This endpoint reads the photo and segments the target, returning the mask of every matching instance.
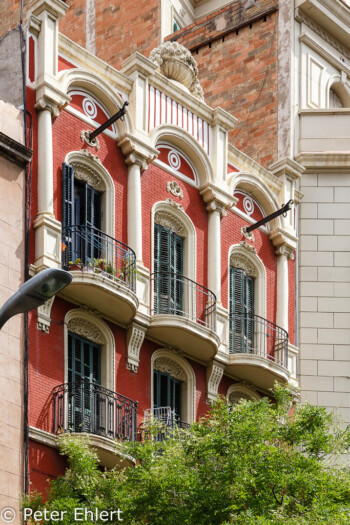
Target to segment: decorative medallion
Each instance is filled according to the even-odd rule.
[[[82,142],[86,142],[89,146],[94,147],[95,147],[97,151],[100,149],[100,145],[97,137],[96,137],[92,140],[90,140],[90,136],[91,132],[90,130],[82,130],[81,133],[80,137]]]
[[[169,167],[176,172],[179,177],[187,181],[189,181],[193,184],[198,185],[198,179],[197,174],[193,165],[189,158],[186,157],[185,154],[178,150],[170,144],[161,143],[156,145],[156,147],[159,151],[159,155],[157,160],[166,167]]]
[[[167,184],[167,191],[169,192],[176,197],[179,197],[181,200],[183,197],[183,192],[181,188],[177,182],[175,181],[171,181],[173,182],[168,181]]]
[[[166,357],[157,357],[154,362],[154,369],[163,372],[170,374],[173,377],[181,381],[186,381],[186,376],[181,366],[170,358]]]
[[[157,224],[166,228],[168,228],[181,237],[186,237],[186,232],[184,226],[181,221],[180,221],[172,214],[166,211],[161,210],[156,212],[154,222]]]
[[[68,330],[87,339],[98,344],[104,344],[105,340],[103,335],[100,329],[93,324],[88,321],[84,319],[78,318],[74,318],[69,321],[68,326]]]

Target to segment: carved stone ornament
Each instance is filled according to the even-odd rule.
[[[59,116],[60,112],[59,107],[50,101],[49,101],[44,98],[40,98],[35,104],[35,108],[38,112],[46,110],[50,111],[51,114],[53,118],[55,118]]]
[[[134,324],[128,329],[127,338],[128,343],[127,350],[127,368],[133,372],[137,372],[138,371],[140,351],[145,337],[146,328]]]
[[[217,399],[218,393],[218,388],[224,373],[224,366],[214,362],[207,368],[207,401],[209,404],[213,403]]]
[[[247,226],[245,226],[241,228],[241,234],[247,239],[254,243],[255,242],[255,238],[253,232],[247,232]]]
[[[158,211],[155,215],[155,220],[154,218],[155,223],[166,228],[168,228],[181,237],[186,237],[186,232],[184,227],[182,223],[175,216],[170,213],[166,211]]]
[[[250,396],[245,392],[237,390],[234,391],[230,393],[228,400],[230,404],[236,404],[243,400],[252,401],[254,400],[253,396]]]
[[[170,358],[166,357],[157,357],[154,362],[154,369],[169,374],[176,379],[182,381],[186,381],[186,376],[181,366]]]
[[[104,182],[98,173],[92,169],[84,163],[74,161],[70,164],[72,164],[74,168],[74,175],[75,179],[88,183],[92,187],[98,191],[105,191],[105,186]]]
[[[50,323],[51,325],[51,320],[50,316],[52,307],[55,297],[56,296],[53,296],[47,301],[42,305],[37,308],[37,328],[41,331],[45,333],[49,333]]]
[[[257,252],[255,247],[251,245],[247,242],[245,241],[241,241],[240,244],[241,247],[249,251],[254,254],[258,253]]]
[[[177,182],[175,181],[171,181],[173,182],[168,181],[167,184],[167,191],[169,192],[176,197],[178,197],[181,199],[183,199],[183,192],[181,188]]]
[[[95,137],[91,142],[90,137],[91,131],[89,130],[82,130],[80,135],[81,141],[86,143],[91,147],[97,148],[96,149],[97,152],[100,148],[100,145],[97,137]]]
[[[161,72],[168,78],[176,81],[187,87],[192,95],[201,100],[204,100],[203,90],[199,83],[198,76],[198,70],[197,65],[190,51],[177,42],[165,42],[151,51],[149,59],[158,66]]]
[[[307,26],[319,36],[327,42],[335,49],[345,57],[345,58],[350,59],[350,53],[348,49],[342,45],[339,41],[332,37],[329,33],[325,31],[315,22],[308,17],[299,9],[296,9],[296,18],[299,22],[303,22]]]
[[[257,276],[256,268],[255,267],[251,262],[244,254],[238,253],[233,253],[230,258],[230,265],[235,268],[237,268],[243,270],[248,276],[255,277]]]
[[[78,318],[74,318],[69,321],[68,326],[68,330],[87,339],[98,344],[104,344],[105,340],[103,335],[100,329],[93,324],[88,321],[84,319]]]

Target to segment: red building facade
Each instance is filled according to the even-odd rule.
[[[287,159],[274,164],[269,171],[229,143],[237,122],[234,116],[221,108],[207,106],[194,59],[184,47],[175,42],[162,43],[146,57],[138,53],[129,55],[118,70],[59,33],[58,22],[67,28],[66,4],[58,0],[40,0],[33,8],[28,35],[27,108],[32,115],[34,141],[30,267],[33,275],[47,267],[63,267],[73,273],[73,281],[61,294],[29,316],[29,478],[35,488],[44,491],[47,479],[63,472],[66,464],[58,454],[55,435],[61,432],[87,432],[98,449],[102,465],[115,466],[114,439],[135,439],[150,414],[167,416],[167,425],[187,425],[204,415],[219,394],[232,401],[269,395],[274,382],[296,381],[298,349],[294,345],[295,234],[294,209],[285,217],[280,216],[248,235],[244,228],[278,209],[291,198],[297,205],[301,197],[294,184],[300,175],[297,163]],[[127,113],[91,142],[89,134],[127,103]]]

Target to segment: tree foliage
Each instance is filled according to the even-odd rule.
[[[122,470],[100,470],[96,453],[89,445],[85,437],[61,436],[61,453],[68,456],[69,467],[64,475],[51,483],[47,501],[43,502],[40,495],[34,494],[25,502],[25,506],[38,509],[68,510],[64,523],[72,524],[73,509],[80,506],[89,509],[121,509],[124,524],[190,525],[241,524],[267,525],[272,524],[318,524],[338,525],[350,523],[350,470],[343,460],[343,454],[350,449],[350,430],[340,428],[324,408],[305,404],[292,407],[292,394],[278,385],[274,392],[276,404],[265,398],[255,402],[243,401],[233,407],[221,399],[212,408],[208,416],[185,431],[178,430],[159,442],[159,428],[150,429],[148,436],[143,442],[118,444],[119,451],[135,459],[135,467]],[[107,523],[120,523],[117,518]],[[97,523],[87,520],[83,523]]]

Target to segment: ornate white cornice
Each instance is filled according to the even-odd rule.
[[[305,171],[305,167],[300,164],[294,160],[288,157],[286,157],[272,164],[269,168],[274,175],[279,178],[286,176],[291,179],[294,180],[298,180]]]
[[[287,231],[281,228],[276,228],[270,233],[269,237],[273,244],[276,248],[276,255],[285,255],[289,258],[294,259],[294,252],[296,248],[298,239],[293,235]]]
[[[350,10],[337,0],[313,0],[305,0],[295,11],[295,17],[298,22],[303,23],[344,56],[349,59],[350,55],[348,48],[341,44],[340,39],[349,41],[349,34],[348,29],[350,21]],[[333,18],[327,15],[324,7],[337,10],[337,17]],[[329,32],[323,28],[321,24],[328,25]],[[335,36],[331,35],[329,31],[334,32]],[[309,17],[304,13],[308,11]],[[320,5],[323,3],[327,5],[324,6]],[[311,19],[312,15],[316,19]]]
[[[174,215],[171,212],[160,210],[155,213],[154,222],[157,224],[168,228],[181,237],[186,237],[186,229],[182,222]]]
[[[157,65],[160,71],[168,78],[176,81],[183,85],[189,90],[192,95],[200,100],[204,99],[203,91],[199,83],[198,76],[198,70],[196,62],[189,50],[177,42],[173,42],[167,41],[151,51],[149,58],[153,63]]]
[[[32,13],[37,17],[44,11],[48,12],[51,16],[58,20],[59,20],[65,16],[65,14],[69,7],[63,0],[39,0],[32,9]]]
[[[170,357],[166,357],[160,356],[155,359],[153,366],[155,370],[158,370],[169,374],[176,379],[182,381],[186,381],[186,375],[184,371],[180,365],[175,361],[173,361]]]
[[[257,272],[256,268],[249,258],[243,254],[238,252],[233,252],[230,257],[230,266],[243,270],[246,274],[247,275],[253,277],[257,277]]]
[[[54,118],[58,117],[60,113],[59,106],[53,102],[43,97],[36,102],[36,103],[34,107],[38,112],[46,110],[50,111],[51,114],[53,118]]]
[[[98,191],[105,191],[105,185],[103,180],[97,172],[85,164],[78,161],[74,161],[70,164],[72,164],[74,168],[74,178],[81,181],[88,183],[92,187]]]
[[[131,134],[127,132],[119,138],[117,143],[125,157],[125,161],[127,165],[138,164],[142,171],[146,170],[149,163],[156,159],[159,154],[158,150],[147,144],[142,140]]]
[[[221,216],[225,216],[228,209],[234,206],[239,200],[228,192],[216,186],[211,183],[208,183],[200,188],[200,194],[207,205],[207,211],[219,211]]]
[[[69,321],[68,326],[68,330],[94,342],[98,344],[104,344],[105,340],[103,335],[101,331],[98,327],[91,323],[86,319],[79,318],[75,317]]]

